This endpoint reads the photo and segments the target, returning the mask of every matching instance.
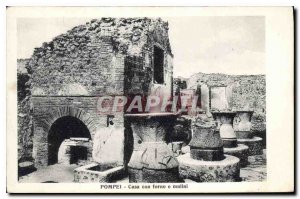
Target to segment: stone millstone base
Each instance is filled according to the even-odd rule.
[[[240,159],[240,167],[244,167],[248,165],[248,153],[249,147],[243,144],[238,144],[238,146],[234,148],[224,148],[224,152],[225,154],[237,157]]]
[[[259,137],[254,137],[251,139],[238,139],[238,143],[241,144],[247,145],[249,147],[249,151],[248,152],[249,156],[256,155],[262,155],[263,153],[263,139]]]
[[[252,131],[236,131],[237,139],[249,139],[253,138],[254,134]]]
[[[191,158],[197,160],[209,161],[216,160],[216,161],[223,160],[225,158],[223,154],[224,154],[223,150],[223,146],[222,148],[210,149],[206,149],[196,148],[192,146],[190,146],[190,150]]]
[[[162,170],[146,169],[147,168],[140,169],[136,169],[128,167],[129,181],[131,183],[173,183],[180,182],[178,168],[175,168]]]
[[[239,176],[240,172],[239,158],[229,155],[225,155],[225,159],[218,161],[207,161],[195,160],[190,157],[190,154],[186,154],[177,157],[179,164],[179,173],[181,178],[185,179],[189,179],[193,180],[197,182],[233,182],[241,180]]]
[[[233,148],[237,147],[237,140],[235,137],[234,139],[228,138],[222,138],[223,146],[225,148]]]

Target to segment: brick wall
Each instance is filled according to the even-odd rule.
[[[35,163],[36,167],[46,166],[48,163],[48,134],[52,124],[58,119],[64,116],[71,116],[75,117],[79,119],[86,125],[90,132],[92,140],[96,131],[102,128],[107,128],[107,115],[102,115],[98,114],[97,109],[97,103],[98,97],[32,97],[32,101],[34,105],[33,112],[34,137],[33,142],[33,147]],[[122,127],[124,122],[123,119],[123,113],[116,113],[113,118],[114,126]]]
[[[99,96],[111,95],[112,96],[125,94],[123,92],[150,94],[158,88],[159,86],[163,93],[167,93],[171,95],[173,67],[172,62],[172,56],[168,35],[168,24],[159,19],[137,18],[103,18],[93,20],[83,25],[77,26],[65,33],[56,37],[50,42],[45,43],[40,47],[35,49],[31,58],[28,62],[28,67],[31,74],[31,80],[30,88],[32,96],[30,100],[33,106],[33,155],[36,167],[46,166],[48,163],[48,132],[54,122],[61,117],[68,116],[72,116],[78,118],[88,127],[92,138],[99,129],[107,127],[107,114],[97,114],[97,101]],[[157,85],[153,81],[153,47],[155,44],[164,50],[164,75],[165,83]],[[123,112],[113,113],[113,117],[114,126],[119,127],[124,127],[124,119]],[[129,58],[137,58],[137,70],[133,71],[133,67],[125,60]],[[125,142],[131,142],[126,134]]]

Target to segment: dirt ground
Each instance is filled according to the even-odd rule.
[[[36,171],[25,176],[20,177],[19,182],[30,183],[68,183],[73,182],[74,177],[73,176],[73,170],[79,166],[74,164],[73,165],[69,165],[55,164],[42,169]],[[248,161],[249,159],[249,164],[246,168],[241,168],[240,172],[240,176],[243,181],[262,181],[266,180],[267,176],[266,159],[266,151],[265,149],[263,155],[249,156]],[[117,181],[119,183],[128,183],[128,177]],[[194,181],[186,180],[186,183],[191,183]]]

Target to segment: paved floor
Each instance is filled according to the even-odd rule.
[[[50,182],[57,182],[64,183],[73,182],[74,177],[73,174],[73,170],[79,166],[74,164],[73,165],[69,165],[55,164],[42,169],[40,169],[36,171],[25,176],[20,177],[19,182],[31,183]]]
[[[19,181],[24,183],[28,182],[32,183],[47,182],[58,182],[62,183],[73,182],[73,170],[79,166],[74,164],[72,165],[66,165],[56,164],[47,167],[43,169],[40,169],[34,172],[22,177],[20,177]],[[250,156],[249,159],[249,164],[246,168],[241,168],[240,175],[243,181],[261,181],[266,180],[267,175],[266,166],[266,150],[264,150],[264,155]],[[117,181],[119,183],[128,183],[128,177]],[[186,180],[187,184],[188,183],[194,182],[190,180]]]
[[[248,167],[242,168],[241,168],[240,172],[240,176],[242,179],[242,181],[263,181],[267,179],[267,175],[266,158],[266,151],[264,148],[263,153],[263,155],[251,156],[249,156],[248,161],[249,161],[249,165],[246,166]]]

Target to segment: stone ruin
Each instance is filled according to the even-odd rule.
[[[104,18],[92,20],[84,25],[78,26],[36,49],[30,59],[26,61],[26,67],[30,77],[26,85],[30,87],[30,92],[24,100],[19,101],[20,104],[30,104],[29,119],[32,123],[33,133],[26,136],[28,143],[32,143],[32,156],[35,168],[39,168],[58,163],[65,164],[78,164],[79,167],[74,170],[74,182],[113,182],[129,174],[129,182],[179,182],[187,178],[200,182],[212,182],[239,181],[239,167],[247,164],[248,147],[240,143],[250,144],[249,151],[257,149],[256,137],[252,137],[250,129],[240,128],[237,138],[233,126],[233,117],[236,113],[227,111],[232,104],[222,90],[211,91],[210,87],[202,85],[193,89],[188,89],[185,81],[174,81],[177,86],[173,88],[173,66],[172,61],[173,57],[168,36],[168,24],[160,19],[138,18]],[[98,97],[103,95],[116,96],[120,95],[131,96],[143,96],[156,95],[161,96],[188,95],[191,101],[194,95],[200,95],[198,110],[194,113],[188,103],[186,116],[180,117],[175,112],[161,113],[155,108],[146,113],[126,113],[124,110],[108,114],[103,114],[96,111]],[[211,117],[199,120],[194,119],[212,113],[217,123]],[[241,124],[246,120],[249,124],[250,118],[240,113]],[[216,108],[220,112],[213,112]]]
[[[253,114],[253,111],[246,110],[246,111],[241,110],[237,112],[237,117],[238,121],[236,121],[237,125],[236,124],[235,130],[237,134],[237,142],[240,144],[247,145],[249,148],[248,154],[251,155],[259,155],[263,154],[263,139],[260,137],[255,136],[252,130],[251,129],[251,118]]]
[[[180,177],[184,179],[190,179],[197,182],[224,182],[229,181],[234,182],[239,180],[240,165],[239,164],[240,161],[239,158],[229,155],[225,155],[223,151],[223,143],[219,131],[216,131],[216,127],[215,122],[206,122],[196,121],[193,125],[193,134],[191,142],[189,143],[190,149],[190,153],[185,154],[178,157],[179,165],[179,169]]]
[[[97,112],[97,101],[99,97],[104,95],[113,96],[122,96],[149,95],[158,90],[168,96],[172,96],[173,67],[172,60],[173,56],[168,37],[168,23],[160,19],[138,18],[104,18],[92,20],[84,25],[80,25],[35,49],[31,58],[26,61],[26,67],[30,77],[27,83],[31,92],[26,99],[30,103],[33,132],[29,137],[32,143],[32,149],[32,156],[35,168],[39,168],[58,163],[60,161],[66,163],[73,158],[71,151],[79,151],[75,148],[80,148],[87,152],[86,157],[86,163],[94,161],[106,168],[118,166],[126,167],[133,149],[132,131],[128,122],[124,117],[124,111],[107,114]],[[89,140],[84,144],[80,144],[70,138]],[[92,146],[95,141],[103,143],[101,147]],[[20,129],[19,133],[21,137],[24,131]],[[91,151],[95,155],[91,158]],[[113,127],[115,130],[106,130]]]

